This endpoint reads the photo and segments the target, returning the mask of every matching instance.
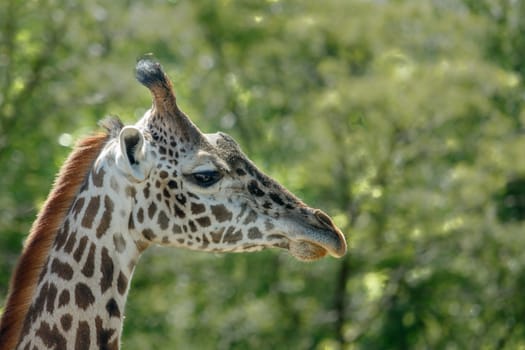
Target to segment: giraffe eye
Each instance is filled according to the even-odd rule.
[[[220,180],[222,176],[221,175],[218,171],[214,171],[211,170],[207,171],[202,171],[196,172],[192,174],[191,175],[193,182],[202,187],[209,187],[216,183]]]

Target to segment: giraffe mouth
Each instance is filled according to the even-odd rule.
[[[288,243],[282,246],[289,250],[289,253],[297,259],[303,261],[312,261],[320,259],[328,254],[334,257],[339,258],[345,255],[347,250],[347,245],[343,233],[337,227],[333,226],[329,229],[316,227],[301,223],[292,226],[288,234],[282,235]]]
[[[334,257],[339,258],[345,255],[346,251],[346,242],[343,240],[336,243],[336,242],[331,239],[326,239],[322,238],[318,240],[314,238],[310,238],[302,240],[291,240],[289,243],[289,251],[296,259],[304,261],[313,261],[322,258],[328,254]]]

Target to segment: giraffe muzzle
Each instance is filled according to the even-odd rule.
[[[334,257],[339,258],[346,254],[347,248],[346,240],[340,229],[334,224],[332,219],[326,214],[320,210],[316,209],[310,209],[308,218],[293,229],[289,245],[289,250],[292,255],[298,259],[307,261],[316,260],[321,258],[328,254]]]
[[[326,231],[325,234],[333,239],[329,240],[334,243],[327,247],[328,252],[333,256],[338,258],[344,256],[347,250],[347,246],[345,237],[341,230],[337,227],[331,218],[325,213],[318,209],[314,209],[314,215]]]

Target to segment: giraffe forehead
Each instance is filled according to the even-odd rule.
[[[237,143],[230,137],[222,133],[215,134],[202,134],[207,137],[203,139],[198,144],[188,144],[180,141],[175,138],[165,137],[154,137],[151,144],[152,150],[156,155],[158,167],[162,167],[163,164],[169,164],[174,165],[180,169],[184,175],[193,172],[212,170],[218,170],[226,172],[230,172],[239,162],[244,163],[243,160],[249,163],[248,158],[241,152]]]

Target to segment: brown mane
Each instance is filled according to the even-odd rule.
[[[13,349],[18,343],[22,326],[33,296],[38,280],[48,256],[49,249],[54,241],[58,230],[64,219],[88,173],[97,157],[106,143],[109,135],[103,133],[84,139],[79,142],[62,167],[51,191],[45,203],[32,227],[10,283],[10,288],[5,309],[0,321],[0,339],[1,349]]]

